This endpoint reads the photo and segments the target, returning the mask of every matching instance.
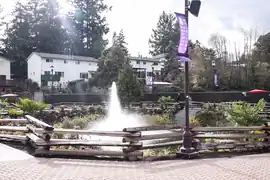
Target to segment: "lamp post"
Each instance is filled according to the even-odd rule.
[[[189,93],[189,65],[188,63],[190,62],[185,61],[184,67],[185,73],[185,85],[184,89],[185,93],[185,125],[186,123],[185,129],[183,133],[183,144],[180,150],[177,154],[178,156],[182,156],[190,158],[191,156],[196,155],[198,154],[192,146],[192,135],[190,131],[189,112],[189,98],[190,100]],[[194,16],[198,17],[199,12],[200,8],[201,2],[200,0],[191,0],[190,4],[189,1],[190,0],[185,0],[185,16],[187,24],[188,26],[188,16],[190,11]],[[189,54],[188,51],[188,47],[185,55],[188,59]]]
[[[54,65],[50,66],[51,70],[51,80],[52,82],[51,91],[53,94],[53,76],[54,70],[54,66],[52,66]]]

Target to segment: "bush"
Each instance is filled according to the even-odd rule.
[[[205,104],[200,111],[196,113],[195,119],[198,120],[199,124],[204,127],[207,126],[223,126],[228,122],[226,118],[225,110],[225,106],[221,103],[222,104],[212,104],[208,103],[210,104]]]
[[[34,113],[45,109],[45,108],[49,107],[49,104],[47,104],[40,102],[36,102],[32,100],[28,99],[24,99],[20,98],[18,103],[13,104],[16,105],[14,106],[22,110],[25,114],[34,115]]]
[[[7,107],[9,104],[6,99],[4,100],[0,99],[0,109],[4,108],[2,109],[6,108],[7,108]]]
[[[199,121],[200,120],[196,119],[196,117],[190,117],[189,119],[191,127],[192,126],[201,126]]]
[[[23,116],[23,112],[15,109],[9,109],[8,112],[9,116],[12,118],[22,117]]]
[[[264,99],[260,99],[258,103],[256,105],[252,105],[246,102],[240,102],[234,103],[230,106],[228,106],[226,110],[227,114],[227,117],[229,121],[235,124],[244,126],[255,125],[260,125],[264,123],[263,119],[259,114],[259,112],[263,111],[265,104]]]
[[[163,114],[161,115],[156,115],[152,117],[152,120],[153,124],[158,125],[170,124],[172,123],[172,119],[171,119],[169,114]]]
[[[166,97],[164,96],[163,96],[159,98],[158,103],[160,104],[160,108],[163,110],[167,109],[168,104],[174,101],[173,100],[171,97],[171,96]]]

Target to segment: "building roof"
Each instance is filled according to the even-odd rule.
[[[93,62],[97,62],[99,60],[92,57],[80,56],[75,56],[60,54],[43,53],[41,52],[34,52],[26,59],[28,60],[34,53],[42,58],[46,58],[68,60],[85,61]],[[136,60],[152,62],[159,62],[165,59],[165,54],[159,54],[161,55],[154,56],[150,58],[146,57],[139,57],[129,56],[128,59],[137,61]]]
[[[154,56],[150,58],[146,57],[135,57],[133,56],[127,57],[131,60],[137,60],[144,61],[155,62],[159,62],[164,60],[166,55],[167,54],[159,54],[161,55]]]
[[[11,60],[1,55],[0,54],[0,59],[2,59],[7,61],[11,61]]]
[[[59,59],[66,60],[71,60],[82,61],[97,62],[98,60],[92,57],[80,56],[69,55],[59,54],[44,53],[38,52],[32,52],[43,58]],[[29,58],[31,56],[30,54]]]

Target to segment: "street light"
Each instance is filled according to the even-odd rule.
[[[185,122],[186,124],[185,129],[183,133],[183,144],[181,148],[180,149],[179,153],[177,153],[178,156],[182,156],[190,158],[191,156],[196,155],[198,154],[192,146],[192,135],[190,131],[189,112],[189,98],[190,100],[189,93],[189,66],[188,61],[185,61],[184,67],[185,71],[185,117]],[[189,5],[189,0],[185,0],[185,16],[187,24],[188,27],[188,12],[190,11],[193,15],[197,17],[199,14],[201,3],[201,1],[199,0],[191,0],[190,4]],[[184,56],[188,58],[189,54],[188,51],[188,47],[187,50]]]

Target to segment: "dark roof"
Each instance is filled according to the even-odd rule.
[[[0,54],[0,58],[1,58],[7,61],[11,61],[9,59],[1,55]]]
[[[98,60],[92,57],[80,56],[69,55],[59,54],[44,53],[38,52],[32,52],[43,58],[61,59],[66,60],[73,60],[82,61],[97,62]]]

